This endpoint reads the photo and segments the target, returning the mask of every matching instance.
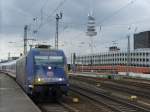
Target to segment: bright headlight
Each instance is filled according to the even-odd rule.
[[[51,70],[53,68],[50,66],[48,66],[48,69]]]
[[[60,78],[57,80],[61,81],[64,79]]]
[[[39,83],[41,80],[41,78],[38,78]]]
[[[36,75],[35,81],[38,83],[44,82],[43,81],[43,76],[41,75]]]

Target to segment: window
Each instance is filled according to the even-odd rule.
[[[64,65],[64,61],[63,56],[34,56],[35,64],[36,65],[43,65],[48,64],[58,66],[63,66]]]

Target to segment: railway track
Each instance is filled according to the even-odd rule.
[[[72,87],[71,87],[70,91],[73,93],[77,96],[78,96],[82,103],[80,103],[80,107],[83,109],[80,109],[80,112],[115,112],[113,111],[109,108],[99,103],[98,102],[88,98],[89,97],[87,97],[83,95],[78,92],[74,91]],[[85,100],[87,102],[82,102],[82,100]]]
[[[147,89],[150,89],[150,80],[137,79],[125,78],[124,79],[120,80],[122,81],[118,80],[114,82],[119,83],[121,82],[123,84],[132,85],[138,87],[143,88],[143,87]]]
[[[124,85],[119,83],[109,82],[105,82],[102,84],[104,87],[108,87],[108,88],[120,91],[127,92],[131,94],[133,94],[141,97],[150,99],[150,94],[149,96],[150,92],[150,91],[146,89],[137,87],[138,86]]]
[[[38,105],[42,112],[79,112],[79,110],[76,110],[78,109],[72,107],[66,103],[65,103],[61,101],[56,101],[58,102],[53,103],[55,102],[51,103],[44,103],[38,104]]]
[[[116,112],[114,111],[113,111],[109,108],[96,102],[91,99],[88,98],[84,96],[79,94],[76,92],[70,90],[70,94],[77,96],[79,96],[77,97],[81,100],[77,103],[68,102],[70,101],[67,99],[68,97],[62,100],[56,102],[42,103],[37,104],[39,108],[40,108],[42,112]]]
[[[66,101],[59,101],[55,103],[42,103],[38,104],[38,106],[41,110],[43,112],[114,112],[116,111],[112,111],[109,107],[108,109],[106,106],[101,105],[98,103],[90,99],[89,99],[86,97],[75,92],[72,93],[76,94],[80,99],[84,100],[83,99],[87,102],[86,103],[81,101],[83,103],[73,104],[74,105],[64,102]]]
[[[85,78],[78,78],[80,79],[80,82],[78,82],[77,81],[79,80],[74,80],[73,81],[71,77],[71,86],[70,90],[75,93],[79,94],[83,97],[85,97],[88,103],[90,102],[91,108],[90,106],[87,105],[86,109],[80,109],[86,107],[81,104],[76,105],[72,105],[64,101],[59,101],[56,103],[44,103],[39,105],[39,106],[42,111],[43,112],[92,112],[88,109],[91,109],[93,112],[129,112],[150,112],[150,111],[146,106],[146,108],[139,106],[135,101],[134,103],[111,95],[112,94],[108,91],[106,91],[97,87],[92,85],[94,83],[99,83],[99,81],[95,80],[94,82],[94,79],[90,80],[86,78],[86,80],[89,83],[85,83]],[[95,108],[95,111],[94,109],[92,110],[91,107],[92,107]],[[106,82],[104,81],[103,81],[101,82]],[[72,78],[75,79],[77,78]],[[84,82],[82,83],[80,83],[81,82]],[[89,101],[90,99],[91,101]]]
[[[88,98],[93,100],[111,109],[115,112],[150,112],[150,110],[144,108],[136,105],[136,104],[131,103],[118,98],[110,95],[109,92],[100,90],[86,86],[83,86],[83,84],[78,85],[80,84],[76,82],[72,82],[74,83],[71,83],[71,90],[75,92],[77,92],[82,95],[88,97]]]
[[[116,80],[108,80],[110,81],[104,80],[106,81],[102,80],[98,80],[93,78],[81,77],[72,77],[74,78],[70,78],[72,79],[86,82],[92,84],[97,85],[95,84],[100,83],[101,85],[101,86],[115,90],[120,91],[127,93],[133,94],[141,97],[150,99],[150,95],[148,94],[150,94],[150,90],[146,88],[144,88],[144,84],[142,87],[139,87],[140,83],[139,85],[136,85],[136,83],[132,83],[131,81],[130,83],[120,80],[122,81]]]

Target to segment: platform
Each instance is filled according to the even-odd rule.
[[[15,81],[14,79],[6,75],[7,74],[0,73],[0,112],[41,112],[40,110],[31,100],[23,91],[20,87]]]

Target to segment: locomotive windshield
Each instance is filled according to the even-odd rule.
[[[34,56],[35,61],[35,65],[43,65],[48,64],[56,66],[64,66],[64,60],[63,56]]]

